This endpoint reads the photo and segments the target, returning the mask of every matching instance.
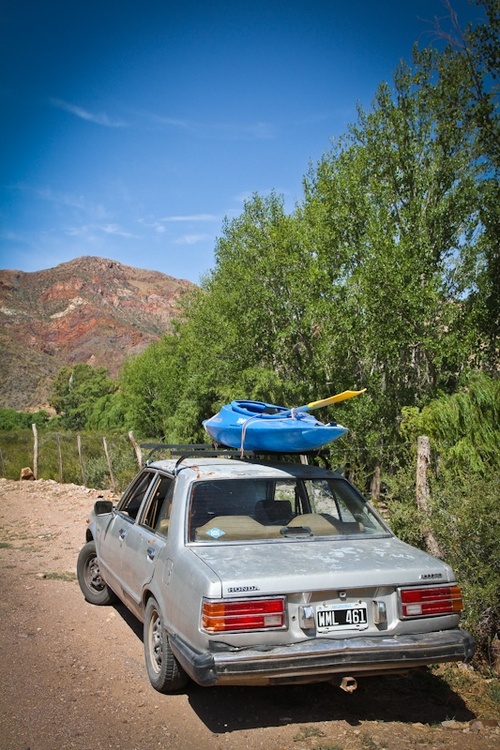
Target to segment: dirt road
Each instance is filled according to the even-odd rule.
[[[174,750],[241,750],[245,748],[275,750],[361,750],[453,747],[457,750],[499,750],[500,728],[497,722],[480,722],[465,698],[452,691],[442,678],[426,671],[404,678],[365,679],[351,696],[329,685],[270,688],[201,688],[190,684],[182,694],[163,696],[150,687],[144,666],[141,627],[124,607],[95,607],[84,601],[75,578],[75,559],[83,542],[86,516],[98,494],[95,490],[43,481],[21,483],[0,479],[0,562],[2,595],[0,601],[0,750],[151,750],[165,748]]]

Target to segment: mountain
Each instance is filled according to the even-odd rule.
[[[41,271],[28,273],[11,270],[0,270],[0,407],[28,410],[47,404],[53,379],[62,366],[83,363],[106,367],[110,375],[115,376],[126,358],[141,351],[172,329],[172,321],[178,314],[178,301],[195,286],[191,282],[176,279],[159,272],[138,269],[110,260],[87,256]]]

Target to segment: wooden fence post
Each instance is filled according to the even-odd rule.
[[[426,436],[422,436],[418,437],[417,454],[416,495],[417,508],[421,511],[424,520],[423,525],[423,533],[429,553],[437,557],[441,557],[441,551],[438,543],[433,534],[430,524],[430,511],[429,507],[430,493],[428,481],[428,468],[430,461],[431,452],[430,447],[430,439]]]
[[[59,479],[59,483],[61,483],[62,485],[63,479],[63,472],[62,455],[61,450],[60,437],[59,433],[55,433],[57,447],[58,459]]]
[[[38,436],[37,425],[33,422],[32,427],[34,438],[34,446],[33,451],[34,455],[33,460],[33,472],[35,479],[38,479]]]
[[[142,456],[142,452],[140,447],[136,441],[132,429],[128,433],[130,441],[134,449],[139,467],[140,470],[143,465]]]
[[[108,465],[109,472],[111,480],[113,491],[116,495],[118,491],[115,478],[113,472],[110,456],[108,449],[106,437],[103,438],[104,449]]]
[[[77,443],[79,458],[82,477],[83,485],[85,487],[87,487],[85,470],[82,451],[81,436],[77,434]]]

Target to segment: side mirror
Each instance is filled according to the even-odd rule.
[[[97,500],[94,505],[94,512],[96,516],[108,514],[112,513],[113,509],[113,505],[112,501],[108,500]]]

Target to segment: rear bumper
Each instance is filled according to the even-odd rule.
[[[313,682],[328,681],[338,675],[365,675],[398,672],[435,663],[470,660],[476,648],[472,636],[460,628],[456,629],[423,634],[393,636],[357,637],[346,639],[315,639],[294,644],[258,649],[230,649],[196,653],[178,637],[171,636],[170,641],[173,652],[191,678],[200,685],[261,685],[291,682]]]

